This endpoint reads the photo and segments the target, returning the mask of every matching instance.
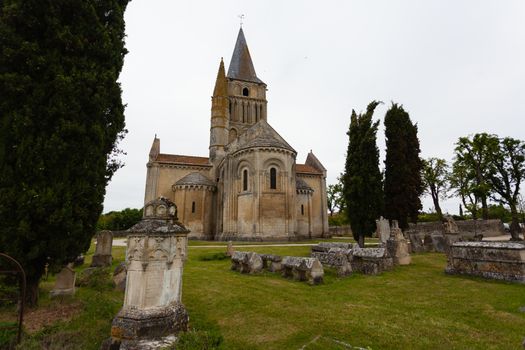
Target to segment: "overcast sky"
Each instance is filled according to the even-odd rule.
[[[310,148],[328,170],[327,184],[333,183],[343,170],[348,139],[346,133],[352,108],[361,113],[373,99],[384,101],[376,110],[375,119],[381,121],[378,139],[382,168],[385,152],[383,118],[392,101],[402,104],[419,128],[422,157],[438,157],[452,160],[454,144],[459,137],[483,131],[525,140],[525,1],[326,1],[202,1],[132,0],[126,11],[127,54],[121,77],[128,133],[120,147],[128,154],[122,158],[126,165],[116,173],[107,189],[104,211],[143,207],[147,156],[155,133],[161,139],[161,153],[208,156],[211,97],[221,56],[228,67],[239,28],[239,14],[245,14],[243,27],[257,74],[268,86],[268,122],[298,151],[297,162],[303,163]],[[451,213],[457,213],[459,201],[451,199],[443,207]],[[432,207],[432,202],[427,198],[423,201],[424,211]]]

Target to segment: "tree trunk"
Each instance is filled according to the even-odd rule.
[[[481,198],[482,204],[482,217],[484,220],[488,220],[489,218],[489,214],[488,209],[487,200],[486,196],[482,196]]]
[[[521,241],[521,237],[520,239],[519,234],[521,231],[521,229],[519,225],[518,211],[517,210],[516,205],[511,204],[510,206],[512,221],[510,226],[511,240],[514,241]]]
[[[364,235],[359,235],[359,238],[358,243],[359,247],[364,248],[364,237],[365,239]]]
[[[442,211],[439,204],[439,199],[437,195],[432,194],[432,198],[436,212],[438,216],[439,221],[442,221],[443,218]]]
[[[34,281],[29,279],[27,280],[26,289],[25,302],[28,307],[36,307],[38,304],[39,294],[39,290],[38,288],[39,284],[39,280]]]

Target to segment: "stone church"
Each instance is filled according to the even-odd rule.
[[[303,238],[320,237],[328,233],[326,182],[326,170],[313,153],[309,153],[304,164],[296,164],[296,152],[267,122],[266,85],[256,74],[242,28],[239,32],[227,74],[221,59],[211,103],[209,157],[205,157],[160,153],[160,139],[155,137],[149,155],[145,194],[145,203],[162,196],[171,200],[177,205],[179,220],[191,230],[189,238],[217,240],[291,240]]]

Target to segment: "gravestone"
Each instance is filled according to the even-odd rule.
[[[390,237],[391,233],[389,220],[382,217],[380,217],[380,219],[376,221],[376,230],[378,239],[381,244],[386,244],[387,241]]]
[[[128,237],[126,254],[127,274],[124,301],[124,305],[112,322],[111,339],[103,343],[103,349],[136,349],[147,350],[158,349],[160,344],[167,346],[177,341],[176,335],[181,331],[186,331],[189,319],[187,312],[181,301],[183,267],[187,254],[187,236],[190,231],[177,221],[175,204],[167,199],[162,197],[145,204],[145,217],[138,223],[128,230]]]
[[[386,244],[389,254],[392,257],[394,265],[409,265],[411,262],[411,257],[409,251],[409,243],[404,237],[401,229],[399,228],[397,219],[392,221],[391,235]]]
[[[92,259],[91,267],[101,267],[110,266],[112,262],[112,254],[111,256],[113,236],[111,231],[107,230],[104,230],[97,233],[96,244],[95,252]]]
[[[453,218],[449,215],[445,215],[443,218],[443,225],[444,233],[447,234],[459,234],[459,230],[458,226]]]
[[[70,296],[74,295],[75,291],[75,284],[76,274],[69,264],[61,270],[56,276],[56,281],[53,290],[51,290],[50,295],[52,297],[66,296]]]
[[[230,256],[229,257],[233,256],[234,252],[234,249],[232,241],[228,241],[227,249],[226,252],[226,256]]]
[[[115,289],[121,291],[125,291],[126,285],[127,270],[126,263],[122,261],[115,269],[113,275],[113,281],[115,285]]]

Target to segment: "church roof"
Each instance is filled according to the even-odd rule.
[[[196,172],[193,172],[185,176],[176,182],[175,185],[200,185],[211,186],[215,187],[215,184],[209,179],[200,173]]]
[[[265,84],[257,77],[244,34],[242,28],[240,28],[228,71],[227,77],[233,79],[237,79],[252,82],[261,83]]]
[[[296,173],[309,174],[322,174],[322,171],[319,170],[309,165],[305,164],[296,164]]]
[[[158,154],[156,161],[166,163],[170,163],[188,165],[211,166],[209,162],[209,157],[187,156],[183,155],[163,154]]]
[[[301,190],[312,190],[312,188],[302,179],[298,177],[296,177],[296,189]]]
[[[232,143],[230,148],[233,152],[244,149],[264,147],[272,147],[284,149],[297,153],[263,118],[261,120],[252,126],[239,136],[237,140]]]

